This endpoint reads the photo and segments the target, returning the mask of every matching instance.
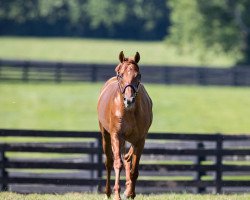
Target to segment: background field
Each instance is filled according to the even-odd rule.
[[[81,83],[55,84],[51,83],[41,84],[28,83],[30,84],[0,82],[0,128],[70,130],[98,130],[97,122],[96,107],[99,92],[102,83],[93,84],[89,83]],[[219,132],[224,133],[250,133],[250,124],[248,118],[250,114],[249,105],[250,107],[250,92],[248,88],[225,87],[174,86],[158,85],[147,84],[147,88],[154,102],[154,122],[151,128],[152,132],[207,132],[215,133]],[[229,66],[234,63],[234,59],[224,55],[215,55],[209,51],[206,58],[200,59],[196,51],[192,54],[179,55],[175,47],[168,46],[162,42],[144,42],[126,41],[58,38],[32,38],[10,37],[0,37],[0,58],[31,59],[99,63],[118,63],[117,55],[120,50],[124,50],[128,55],[134,54],[135,51],[141,51],[141,64],[160,64],[201,65],[199,64]]]
[[[24,195],[12,193],[0,193],[0,199],[9,200],[68,200],[72,199],[77,200],[100,200],[104,199],[104,195],[86,194],[75,193],[71,193],[63,195],[37,195],[39,194]],[[137,195],[136,200],[202,200],[246,200],[250,198],[250,195],[243,195],[245,194],[239,195],[202,195],[180,194],[169,194],[167,195],[148,195],[150,196],[142,195]]]
[[[201,56],[199,49],[192,49],[192,52],[183,50],[181,53],[175,46],[171,46],[161,41],[148,42],[128,41],[117,40],[85,39],[55,38],[32,38],[10,37],[0,37],[0,58],[5,59],[30,59],[64,61],[82,62],[101,63],[118,63],[118,55],[121,50],[124,50],[126,56],[134,55],[136,51],[139,51],[141,55],[141,64],[172,65],[184,65],[201,66],[199,65],[228,67],[235,65],[236,59],[229,55],[215,53],[208,50],[205,55]]]
[[[237,87],[209,87],[147,84],[147,89],[154,102],[154,121],[150,131],[155,132],[211,133],[234,134],[250,134],[249,107],[250,87],[239,87],[247,82],[248,73],[244,71],[244,78],[238,65],[246,67],[250,64],[250,33],[246,29],[250,27],[249,21],[250,1],[237,1],[224,4],[217,1],[178,1],[173,0],[155,1],[130,0],[112,3],[113,0],[71,1],[60,0],[54,1],[31,1],[20,4],[19,0],[0,2],[0,35],[7,35],[0,38],[0,64],[2,59],[81,62],[102,64],[111,63],[115,67],[118,62],[118,54],[122,49],[127,56],[140,52],[141,56],[140,66],[147,65],[172,66],[171,70],[176,71],[175,66],[216,67],[231,68],[226,70],[214,69],[212,73],[205,68],[191,69],[186,73],[176,75],[180,81],[184,82],[186,74],[196,76],[195,84],[210,85],[210,80],[215,80],[216,84],[224,82],[224,77],[229,84]],[[17,72],[13,66],[3,66],[0,70],[0,128],[19,129],[98,131],[96,106],[101,83],[36,83],[28,79],[28,73],[40,80],[49,74],[42,69],[30,70],[28,61],[20,67],[25,70]],[[169,155],[156,156],[152,154],[144,159],[147,163],[158,158],[162,162],[171,164],[175,162],[180,166],[171,166],[173,170],[180,168],[199,168],[190,176],[184,172],[183,180],[215,180],[216,192],[225,191],[224,186],[238,184],[237,182],[224,182],[224,180],[244,180],[247,184],[238,189],[248,192],[246,186],[249,182],[249,145],[247,140],[230,142],[216,134],[217,143],[204,142],[205,150],[197,150],[199,155],[188,155],[195,153],[194,149],[202,146],[201,141],[191,143],[170,141],[160,141],[159,145],[153,144],[158,148],[162,144],[165,152],[182,154],[180,159],[172,159]],[[57,138],[49,141],[48,138],[27,138],[23,137],[0,137],[0,142],[24,142],[20,145],[16,144],[3,145],[2,176],[3,182],[11,182],[8,175],[14,179],[19,176],[21,182],[26,183],[23,175],[28,174],[38,178],[42,173],[50,178],[56,173],[63,172],[62,162],[58,164],[61,170],[34,169],[28,169],[35,160],[38,168],[56,160],[71,163],[78,160],[81,166],[85,158],[79,161],[83,153],[74,155],[67,152],[65,159],[55,150],[58,145],[72,145],[74,149],[80,141],[71,137],[70,141],[78,143],[69,144],[66,137],[63,144],[46,143],[61,140]],[[46,194],[42,195],[36,194],[26,195],[0,192],[0,200],[26,200],[45,199],[50,200],[87,199],[103,199],[104,195],[77,193],[58,195],[52,187],[52,182],[60,184],[58,176],[47,185],[55,195]],[[195,195],[183,193],[184,194],[172,194],[144,196],[138,195],[137,200],[161,200],[165,199],[186,200],[233,200],[250,199],[250,193],[246,195]],[[159,179],[180,180],[182,172],[168,170],[168,166],[157,166],[158,171],[154,172],[150,179],[157,173]],[[144,73],[157,79],[162,76],[165,83],[178,83],[170,80],[176,74],[162,68],[161,76],[157,76],[155,71]],[[60,78],[73,72],[73,68],[65,72],[62,64],[57,64],[57,69],[49,69],[55,76],[55,82],[60,82]],[[11,82],[9,78],[21,73],[23,82]],[[38,145],[46,146],[38,148],[37,153],[20,152],[29,150]],[[20,162],[13,166],[18,159],[26,161],[23,172]],[[211,167],[214,171],[201,172],[199,169]],[[142,171],[141,178],[146,180],[148,173]],[[86,72],[89,77],[92,72],[94,81],[96,68],[91,72]],[[46,149],[53,152],[51,161]],[[83,39],[78,37],[91,37],[104,39]],[[10,35],[20,35],[28,37],[8,37]],[[229,163],[233,164],[225,167],[228,171],[224,172],[224,166]],[[86,160],[96,160],[87,155]],[[211,154],[218,153],[218,156],[207,156]],[[84,76],[78,70],[78,77]],[[220,147],[228,149],[220,152]],[[177,186],[172,181],[169,186]],[[232,193],[237,191],[227,187]],[[43,141],[47,144],[34,144]],[[227,152],[232,152],[233,157],[229,156]],[[112,40],[120,37],[124,40]],[[166,146],[174,149],[166,150]],[[141,41],[126,41],[128,39]],[[101,155],[98,149],[99,161]],[[187,161],[190,166],[184,166]],[[212,76],[207,78],[205,73]],[[186,187],[181,191],[188,191]],[[27,141],[31,144],[22,144]],[[60,175],[67,177],[66,173]],[[225,183],[222,187],[219,183]],[[203,190],[198,188],[197,192]],[[197,187],[202,187],[203,183]]]
[[[146,87],[154,103],[153,111],[154,113],[154,120],[150,131],[153,132],[218,133],[250,133],[250,125],[249,121],[250,111],[250,91],[248,88],[226,87],[175,86],[157,85],[147,84]],[[7,83],[2,82],[0,85],[0,128],[59,130],[98,130],[96,107],[98,96],[102,83],[93,84],[89,83],[41,84]]]

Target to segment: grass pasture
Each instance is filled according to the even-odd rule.
[[[101,194],[97,194],[77,193],[70,193],[62,195],[55,194],[51,195],[49,194],[45,194],[41,195],[37,194],[24,195],[20,194],[6,192],[0,193],[0,200],[103,200],[105,195]],[[250,199],[250,195],[248,194],[243,194],[221,195],[203,195],[181,194],[168,194],[156,195],[150,194],[152,195],[137,195],[136,200],[246,200]]]
[[[168,132],[203,133],[250,134],[250,125],[249,121],[250,111],[250,88],[226,87],[215,87],[164,85],[145,84],[147,89],[153,101],[154,122],[149,132]],[[23,129],[98,131],[96,107],[99,92],[102,85],[101,83],[64,83],[60,84],[48,83],[20,83],[0,82],[0,128]],[[119,50],[124,50],[127,55],[132,55],[137,50],[141,53],[141,64],[169,65],[220,66],[228,67],[234,64],[235,59],[227,55],[216,55],[212,52],[208,52],[207,56],[201,57],[197,51],[186,53],[181,55],[175,47],[168,46],[161,42],[146,42],[124,41],[58,38],[34,38],[0,37],[0,59],[21,59],[101,63],[117,63]],[[7,192],[0,192],[0,200],[58,200],[81,199],[92,200],[105,199],[103,194],[70,193],[62,195],[56,194],[34,194],[26,195]],[[250,194],[211,195],[173,194],[155,195],[137,195],[136,200],[243,200],[250,199]],[[46,158],[47,154],[8,153],[7,157],[16,157],[31,158],[42,157]],[[34,138],[9,138],[0,138],[1,142],[34,142]],[[46,138],[40,138],[39,142],[47,142]],[[240,164],[248,165],[250,163],[242,161]],[[224,180],[232,178],[228,176],[223,176]],[[245,176],[245,180],[250,180],[250,176]],[[55,159],[61,155],[54,154]],[[208,180],[212,177],[202,177]]]
[[[182,54],[176,47],[168,45],[162,41],[133,41],[111,40],[92,39],[68,38],[37,38],[15,37],[0,37],[0,59],[19,59],[38,60],[61,61],[81,62],[100,63],[118,63],[118,55],[121,50],[124,50],[126,56],[134,55],[136,51],[139,51],[141,55],[141,64],[168,65],[184,65],[199,66],[203,65],[210,66],[217,66],[228,67],[234,65],[236,61],[235,55],[233,56],[224,54],[220,54],[207,50],[205,55],[200,55],[199,49],[194,49],[192,51],[182,51]]]
[[[242,134],[246,133],[250,133],[250,125],[249,121],[250,111],[250,91],[248,88],[226,87],[177,86],[155,85],[148,84],[146,87],[153,101],[154,105],[153,109],[154,115],[154,120],[150,132],[173,132],[196,133],[226,133],[233,134],[238,133]],[[98,95],[102,84],[98,83],[97,84],[85,83],[42,84],[6,83],[2,82],[0,85],[0,128],[21,129],[63,130],[95,131],[98,130],[97,114],[96,109]]]

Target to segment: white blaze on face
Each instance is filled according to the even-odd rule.
[[[132,86],[130,86],[126,88],[124,95],[124,97],[128,99],[132,97],[133,95],[133,91],[131,87]]]
[[[129,106],[127,101],[125,100],[124,102],[125,108],[128,108]]]

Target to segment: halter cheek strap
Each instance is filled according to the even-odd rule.
[[[120,84],[119,78],[123,79],[122,78],[121,76],[118,72],[117,75],[117,79],[120,91],[122,95],[124,95],[127,88],[130,87],[131,87],[135,95],[135,97],[136,97],[139,90],[140,83],[140,79],[138,82],[137,86],[135,87],[134,85],[130,84],[124,85],[126,86],[122,89],[121,85]]]
[[[139,72],[138,76],[139,75],[138,85],[137,83],[136,87],[132,84],[126,84],[124,88],[122,89],[119,79],[123,79],[123,78],[119,73],[119,69],[115,70],[117,71],[117,79],[120,91],[122,95],[124,95],[127,88],[130,87],[131,87],[135,95],[134,97],[136,97],[139,90],[140,83],[141,79],[141,75]],[[136,65],[139,68],[136,62],[132,61],[130,61],[124,60],[123,63],[126,62]],[[118,64],[118,68],[120,68],[122,63],[119,66]]]

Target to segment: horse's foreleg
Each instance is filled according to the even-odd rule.
[[[110,185],[110,180],[111,172],[113,164],[112,149],[111,145],[111,141],[110,134],[106,131],[104,130],[102,133],[102,138],[103,150],[106,156],[105,164],[107,175],[106,181],[106,185],[105,192],[107,196],[107,198],[110,198],[112,191]]]
[[[131,146],[128,153],[126,155],[124,151],[125,156],[124,157],[124,162],[126,177],[126,189],[124,193],[125,197],[127,198],[131,196],[131,186],[132,182],[130,174],[131,166],[131,161],[133,153],[133,147]]]
[[[114,158],[114,162],[115,180],[114,191],[115,195],[114,199],[117,200],[121,200],[120,193],[120,173],[122,168],[121,151],[121,146],[122,146],[121,142],[119,138],[116,134],[114,134],[111,139],[113,152]]]
[[[130,173],[131,183],[131,187],[130,194],[128,194],[128,197],[131,197],[133,200],[136,195],[135,192],[135,187],[137,179],[139,175],[139,164],[141,155],[144,147],[145,141],[146,140],[138,142],[138,144],[134,146],[134,149],[132,157],[132,164]]]

